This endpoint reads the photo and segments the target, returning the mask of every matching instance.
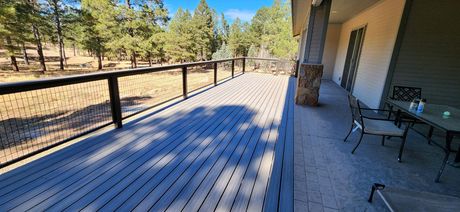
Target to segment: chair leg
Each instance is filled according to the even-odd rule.
[[[381,145],[384,146],[385,144],[385,136],[382,136]]]
[[[353,123],[347,135],[344,140],[345,143],[347,140],[347,139],[352,132],[354,124]]]
[[[399,153],[398,158],[398,162],[402,162],[402,155],[405,143],[406,143],[406,134],[403,138],[402,136],[402,142],[401,144]]]
[[[428,139],[428,144],[432,145],[431,144],[431,139],[433,134],[433,130],[434,130],[433,126],[430,126],[429,132],[428,133],[428,137],[427,135]]]
[[[351,153],[354,154],[355,151],[360,144],[362,140],[364,134],[365,133],[361,132],[360,138],[357,144],[353,149]]]

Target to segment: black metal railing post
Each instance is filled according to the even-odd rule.
[[[235,60],[232,60],[231,69],[231,77],[234,78],[234,74],[235,64]]]
[[[112,76],[108,78],[109,91],[111,108],[113,123],[115,124],[116,128],[122,128],[122,118],[121,103],[119,93],[118,78],[114,76]]]
[[[295,74],[294,74],[297,79],[298,75],[298,74],[300,62],[299,60],[296,60],[295,69]]]
[[[214,63],[214,85],[217,85],[217,63]]]
[[[244,75],[245,71],[245,66],[246,58],[243,58],[242,64],[243,62],[242,67],[242,72]]]
[[[187,82],[187,68],[186,66],[182,68],[182,79],[183,85],[182,83],[183,89],[183,98],[186,99],[188,98]]]

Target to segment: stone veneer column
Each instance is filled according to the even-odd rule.
[[[317,106],[319,97],[319,92],[323,70],[323,64],[301,64],[298,76],[297,83],[297,87],[295,99],[296,104],[304,105]]]

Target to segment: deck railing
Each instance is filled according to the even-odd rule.
[[[180,97],[187,99],[190,92],[213,84],[217,85],[219,81],[230,79],[247,71],[280,74],[294,74],[294,62],[268,58],[256,58],[242,57],[229,59],[187,63],[154,67],[120,70],[38,80],[0,84],[0,168],[7,166],[76,138],[113,124],[118,128],[123,127],[123,120],[164,103]]]

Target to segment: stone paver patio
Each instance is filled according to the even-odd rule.
[[[350,152],[357,141],[359,133],[355,132],[345,144],[343,140],[350,127],[351,117],[345,91],[333,82],[329,81],[323,81],[320,93],[320,105],[316,107],[295,106],[295,145],[294,194],[296,211],[382,211],[382,205],[378,199],[372,204],[368,203],[367,199],[372,184],[377,182],[390,186],[415,190],[439,193],[460,197],[460,170],[449,166],[445,170],[440,183],[435,183],[434,179],[442,161],[443,153],[441,149],[427,144],[427,140],[410,129],[401,164],[397,162],[397,156],[400,143],[400,139],[394,138],[387,140],[385,146],[380,145],[380,137],[367,135],[353,156]],[[459,140],[454,140],[453,148],[458,149]],[[442,141],[443,136],[434,139]],[[455,154],[451,154],[452,160]]]

